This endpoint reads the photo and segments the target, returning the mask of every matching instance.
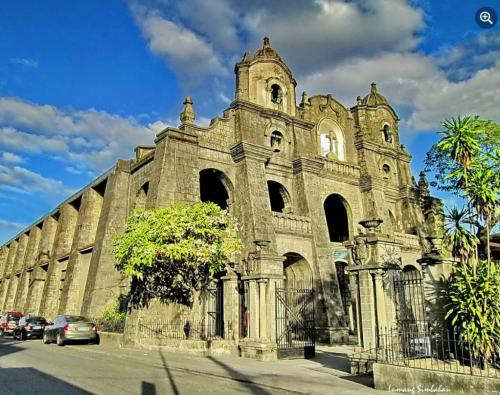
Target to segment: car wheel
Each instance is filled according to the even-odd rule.
[[[56,344],[59,346],[64,346],[64,341],[61,336],[60,333],[58,333],[56,339]]]
[[[97,334],[95,339],[89,341],[89,344],[93,344],[98,345],[100,344],[100,338],[99,334]]]
[[[46,333],[44,333],[43,336],[43,342],[44,344],[48,344],[49,342],[48,334]]]
[[[6,334],[4,334],[4,330],[2,328],[0,331],[0,337],[2,337]]]

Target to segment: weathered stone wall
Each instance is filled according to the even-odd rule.
[[[157,135],[154,146],[137,147],[135,160],[118,162],[113,169],[62,204],[54,211],[18,235],[0,250],[0,305],[4,309],[15,308],[52,317],[59,313],[85,314],[95,318],[120,295],[128,292],[131,280],[114,269],[112,247],[114,236],[124,229],[127,218],[134,209],[165,207],[175,202],[193,203],[200,200],[200,171],[214,168],[221,173],[229,198],[229,209],[239,222],[243,247],[242,258],[225,278],[226,300],[231,307],[224,306],[225,314],[233,320],[240,320],[238,278],[246,280],[256,307],[251,312],[251,320],[258,320],[260,326],[251,327],[252,335],[263,334],[272,341],[275,334],[272,320],[274,304],[273,287],[283,280],[285,254],[296,254],[306,261],[312,275],[317,297],[317,323],[331,339],[347,330],[335,264],[334,252],[346,251],[341,243],[331,243],[324,204],[329,195],[338,195],[347,212],[349,240],[364,231],[358,224],[360,220],[377,217],[383,219],[381,233],[402,243],[402,262],[413,265],[421,256],[424,217],[419,205],[417,189],[410,172],[410,156],[399,143],[397,115],[373,85],[371,93],[349,110],[329,95],[303,96],[300,106],[295,105],[295,82],[287,66],[268,43],[252,58],[247,54],[237,66],[237,90],[235,99],[221,117],[214,118],[208,127],[197,126],[191,99],[186,100],[179,128],[167,128]],[[153,303],[148,310],[133,314],[174,319],[190,314],[201,317],[205,314],[198,304],[189,312],[179,306],[167,306]],[[374,306],[372,273],[358,276],[360,309],[369,318]],[[271,212],[268,181],[280,183],[286,203],[283,213]],[[332,140],[328,154],[321,145],[321,134],[328,134]],[[278,97],[271,97],[275,84],[281,87]],[[245,268],[253,258],[255,269]]]

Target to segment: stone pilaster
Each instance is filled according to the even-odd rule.
[[[126,161],[119,161],[112,173],[108,179],[100,216],[95,237],[95,242],[90,263],[82,306],[82,314],[92,317],[98,317],[105,307],[113,303],[120,294],[128,292],[129,279],[122,276],[114,267],[114,261],[112,249],[112,241],[116,234],[124,229],[126,223],[128,210],[128,199],[124,198],[128,192],[130,177],[130,164]]]
[[[95,189],[89,188],[84,193],[82,197],[82,203],[79,212],[75,235],[72,245],[62,293],[61,302],[59,306],[59,314],[81,314],[83,300],[95,237],[102,206],[103,198]]]
[[[23,310],[31,281],[33,268],[36,262],[36,257],[41,235],[41,230],[37,225],[31,228],[29,235],[29,239],[20,278],[20,284],[17,291],[15,299],[15,309],[17,310],[24,311]]]
[[[57,229],[57,220],[52,216],[50,215],[44,218],[37,252],[35,258],[35,264],[33,271],[24,309],[25,314],[35,315],[40,313],[40,308],[44,286],[46,280],[48,267],[52,254],[52,250]]]
[[[238,287],[238,278],[236,274],[230,274],[221,278],[223,282],[223,296],[224,294],[223,312],[224,322],[230,322],[231,327],[230,329],[236,341],[243,335],[240,332],[241,326],[240,317],[241,315],[240,310],[240,297]]]
[[[13,310],[15,306],[15,299],[18,287],[20,283],[21,272],[24,261],[25,256],[29,238],[27,234],[23,233],[20,237],[18,246],[16,254],[14,259],[12,263],[12,268],[11,275],[7,292],[4,306],[4,310]]]
[[[12,270],[13,262],[17,253],[18,244],[19,244],[18,240],[13,240],[9,245],[9,249],[7,257],[3,274],[3,278],[1,286],[1,292],[0,297],[1,295],[0,305],[2,312],[5,311],[6,302],[7,294],[11,280],[12,274]]]
[[[65,204],[60,209],[58,215],[58,225],[54,242],[53,253],[48,267],[47,276],[47,281],[45,281],[42,299],[41,314],[49,318],[53,318],[57,313],[59,305],[62,287],[71,246],[74,236],[77,218],[78,214],[78,210],[71,204]]]

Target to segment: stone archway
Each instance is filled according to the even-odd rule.
[[[223,210],[229,209],[231,203],[232,185],[229,179],[222,171],[212,168],[202,170],[199,174],[200,190],[200,198],[202,202],[212,202],[218,205]]]
[[[285,254],[284,269],[284,286],[287,288],[312,288],[313,276],[312,271],[309,264],[305,258],[299,254],[291,252]]]

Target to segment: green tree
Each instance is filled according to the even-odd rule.
[[[129,218],[124,232],[117,235],[114,242],[115,267],[122,273],[132,277],[132,284],[130,294],[130,302],[133,307],[146,307],[153,298],[164,302],[173,302],[191,306],[194,300],[195,292],[206,286],[213,277],[224,270],[241,248],[241,244],[236,235],[237,227],[235,222],[228,212],[222,210],[214,203],[197,203],[192,205],[174,204],[167,208],[134,212]]]
[[[490,121],[470,116],[443,121],[440,141],[431,148],[426,157],[426,170],[434,173],[437,187],[457,195],[466,200],[466,207],[459,209],[453,207],[446,216],[445,243],[449,246],[453,256],[462,262],[461,266],[454,268],[448,287],[448,310],[446,316],[459,332],[462,339],[470,343],[474,354],[488,357],[493,351],[494,344],[500,345],[500,263],[491,261],[489,241],[491,227],[498,221],[500,186],[500,146],[500,125]],[[487,259],[480,261],[478,251],[479,239],[475,236],[481,233],[482,228],[486,228],[486,243]]]

